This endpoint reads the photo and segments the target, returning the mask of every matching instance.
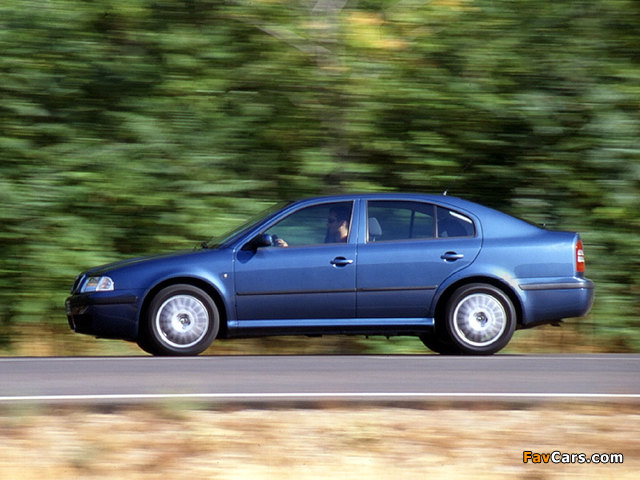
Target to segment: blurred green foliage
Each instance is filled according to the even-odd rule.
[[[596,304],[587,323],[600,342],[617,350],[640,350],[640,2],[633,0],[585,0],[550,2],[539,0],[383,0],[350,2],[346,0],[0,0],[0,320],[5,326],[31,322],[65,323],[63,301],[76,274],[87,267],[124,257],[187,247],[229,228],[276,201],[308,195],[354,191],[444,191],[471,199],[555,228],[578,230],[585,241],[589,276],[597,282]]]

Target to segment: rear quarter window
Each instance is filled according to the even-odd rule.
[[[475,225],[472,220],[467,216],[451,210],[441,207],[437,207],[437,234],[438,238],[474,237],[476,233]]]

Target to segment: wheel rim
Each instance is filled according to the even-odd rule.
[[[456,307],[453,314],[453,321],[454,329],[459,338],[469,345],[476,347],[482,347],[490,345],[496,341],[500,337],[507,327],[508,319],[507,313],[501,302],[493,296],[488,294],[479,293],[470,295],[464,298]]]
[[[177,295],[169,298],[159,308],[155,318],[155,326],[159,334],[162,341],[168,345],[175,348],[185,349],[194,346],[205,337],[210,323],[209,312],[203,303],[198,299],[189,295]]]

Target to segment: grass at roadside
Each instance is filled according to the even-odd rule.
[[[0,407],[0,479],[97,479],[118,478],[135,480],[169,478],[173,480],[216,479],[250,480],[323,479],[491,479],[502,478],[532,480],[575,478],[586,479],[635,479],[640,468],[640,410],[637,405],[573,404],[547,404],[543,406],[479,404],[456,406],[442,403],[421,405],[414,408],[326,405],[322,408],[301,408],[285,407],[269,409],[213,407],[208,408],[173,404],[109,408],[89,407]],[[542,453],[623,453],[624,464],[523,464],[524,450]]]
[[[251,354],[255,355],[288,354],[425,354],[432,353],[415,337],[392,337],[388,339],[381,336],[366,338],[362,336],[331,336],[312,338],[303,336],[248,339],[216,340],[205,354],[210,355],[228,355]],[[136,344],[119,340],[106,340],[73,333],[65,323],[55,324],[26,324],[12,327],[6,336],[11,340],[0,345],[0,356],[57,356],[146,355]],[[517,331],[510,343],[501,353],[606,353],[629,352],[623,346],[611,343],[595,335],[589,324],[577,319],[559,327],[543,326],[532,329]]]

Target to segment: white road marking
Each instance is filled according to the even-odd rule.
[[[557,361],[563,360],[580,361],[631,361],[636,362],[640,361],[640,354],[587,354],[583,356],[548,354],[500,354],[484,357],[454,356],[431,354],[393,354],[391,355],[362,355],[360,359],[410,361],[421,360],[429,361],[438,359],[442,360],[463,361],[472,358],[476,361],[495,361],[508,359]],[[265,359],[286,359],[313,358],[320,357],[328,359],[341,357],[338,355],[302,355],[298,356],[292,355],[249,355],[205,355],[194,357],[154,357],[150,355],[132,356],[108,356],[86,357],[81,356],[73,357],[0,357],[0,363],[5,363],[20,362],[18,363],[43,361],[50,362],[74,362],[78,361],[87,362],[140,361],[168,362],[187,361],[204,361],[217,359],[221,360],[246,359],[258,357]]]
[[[470,399],[564,399],[587,400],[640,400],[640,394],[575,393],[490,393],[472,392],[468,393],[452,392],[440,392],[436,393],[422,392],[365,392],[313,393],[304,392],[296,393],[196,393],[174,394],[103,394],[37,395],[0,396],[0,402],[41,401],[125,401],[148,400],[170,400],[174,399],[191,400],[251,400],[255,401],[266,400],[323,399],[383,399],[387,398],[402,399],[437,399],[441,398]]]

